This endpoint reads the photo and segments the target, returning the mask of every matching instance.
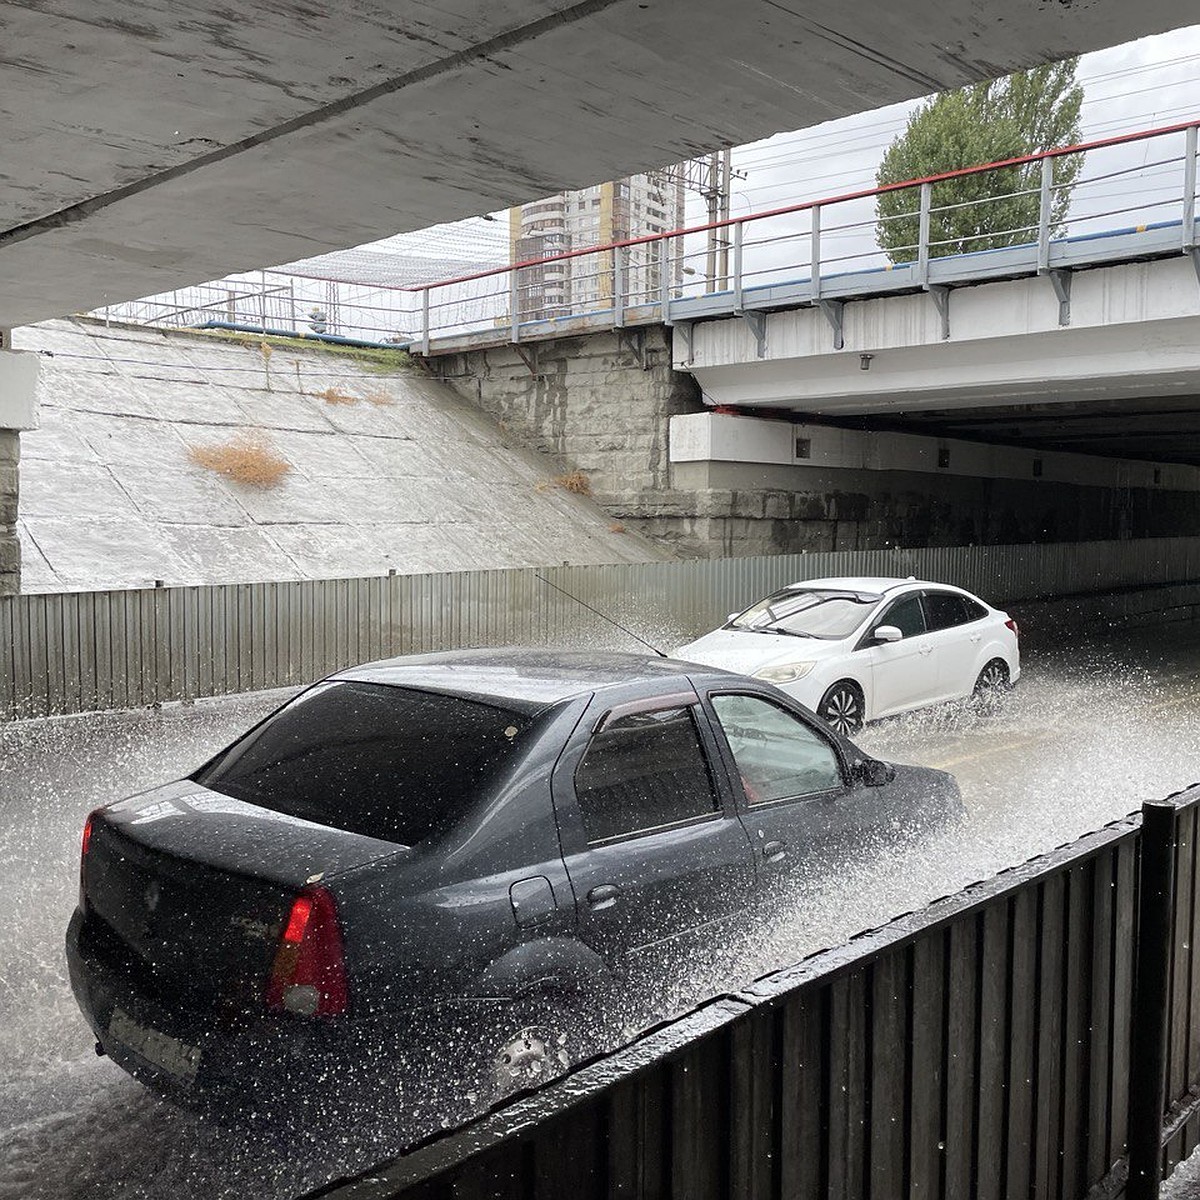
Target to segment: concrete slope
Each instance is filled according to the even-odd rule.
[[[595,504],[553,482],[558,470],[549,459],[513,446],[496,423],[472,409],[446,387],[415,372],[388,374],[342,355],[277,347],[266,366],[258,346],[230,344],[201,336],[115,328],[79,321],[57,321],[17,330],[16,345],[43,352],[40,382],[41,428],[22,436],[19,522],[26,592],[186,584],[351,576],[550,564],[638,561],[667,557],[665,552],[620,529]],[[251,467],[270,474],[273,461],[287,466],[273,486],[238,482],[195,460],[207,452],[225,460],[243,454]]]

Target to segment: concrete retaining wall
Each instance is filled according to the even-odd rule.
[[[1084,485],[1053,478],[985,478],[964,474],[762,462],[668,461],[669,424],[673,415],[704,411],[694,379],[671,367],[671,331],[659,326],[621,335],[609,332],[526,345],[474,350],[430,360],[430,369],[533,448],[553,455],[564,469],[583,472],[595,498],[623,527],[647,536],[683,556],[718,557],[948,545],[986,545],[1159,537],[1200,532],[1200,492],[1160,487]]]
[[[18,493],[19,434],[14,430],[0,429],[0,595],[15,594],[20,587],[20,548],[16,529]]]

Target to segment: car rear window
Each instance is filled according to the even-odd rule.
[[[216,758],[195,776],[196,782],[223,794],[295,817],[410,846],[455,821],[522,753],[533,738],[534,711],[445,694],[353,681],[336,681],[310,689]]]

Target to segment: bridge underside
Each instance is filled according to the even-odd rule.
[[[0,64],[0,327],[23,324],[417,228],[679,160],[718,145],[749,140],[1183,25],[1194,17],[1183,0],[1091,0],[1085,5],[1030,0],[933,6],[922,0],[868,0],[852,5],[766,0],[517,0],[406,4],[397,12],[358,0],[321,9],[292,0],[197,12],[159,0],[140,5],[62,0],[54,5],[8,5],[0,19],[5,52]]]
[[[955,289],[943,310],[927,294],[893,296],[847,303],[841,316],[842,347],[835,349],[829,321],[815,306],[768,314],[757,332],[738,318],[699,323],[675,350],[675,365],[694,374],[708,403],[777,416],[786,414],[870,430],[891,430],[1079,453],[1200,466],[1200,279],[1190,255],[1074,271],[1068,312],[1048,279],[1033,277]]]

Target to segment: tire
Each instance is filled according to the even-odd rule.
[[[861,689],[851,681],[841,680],[830,686],[822,698],[817,709],[818,715],[838,733],[843,736],[850,736],[862,730],[865,716],[865,701]]]
[[[1009,671],[1006,663],[1000,659],[993,659],[984,666],[974,686],[971,697],[971,706],[984,715],[993,715],[1001,709],[1011,688]]]

